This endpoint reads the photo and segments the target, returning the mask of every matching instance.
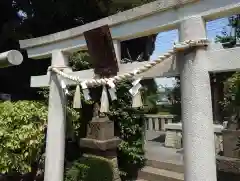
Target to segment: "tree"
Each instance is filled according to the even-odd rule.
[[[132,1],[112,0],[67,0],[69,1],[61,0],[56,1],[42,0],[15,0],[13,4],[16,9],[23,12],[24,16],[22,25],[22,29],[25,33],[26,37],[36,37],[46,35],[78,26],[103,18],[116,13],[122,11],[153,1],[154,0],[136,0]]]
[[[222,31],[222,36],[217,36],[216,39],[217,42],[220,42],[226,45],[226,43],[229,43],[231,47],[232,46],[236,45],[236,40],[240,38],[240,13],[239,15],[235,15],[230,17],[229,20],[229,24],[227,25],[231,28],[230,32],[228,32],[225,30]]]
[[[229,83],[226,82],[233,80],[233,77],[236,77],[236,73],[232,72],[226,72],[228,73],[213,74],[211,77],[212,88],[213,98],[214,118],[219,122],[223,121],[225,116],[226,110],[225,112],[226,108],[225,106],[221,106],[221,103],[225,102],[226,97],[228,97],[227,92],[231,90],[227,90],[223,88]],[[228,26],[229,26],[231,30],[229,32],[225,30],[222,32],[222,36],[218,36],[216,37],[216,41],[222,43],[225,48],[231,48],[235,46],[237,42],[236,40],[240,37],[240,15],[234,15],[229,18],[229,22]]]
[[[81,25],[101,18],[117,12],[120,10],[125,10],[149,1],[136,0],[134,3],[130,1],[123,2],[118,0],[101,1],[97,0],[70,0],[66,1],[62,0],[55,1],[43,0],[5,0],[8,6],[12,11],[17,23],[11,28],[12,32],[16,32],[15,36],[9,35],[9,36],[13,43],[4,44],[6,49],[20,49],[18,42],[19,39],[41,36]],[[144,159],[144,154],[142,144],[142,130],[143,118],[141,112],[142,111],[131,109],[130,98],[128,91],[131,85],[130,82],[124,82],[118,87],[119,97],[119,101],[111,107],[112,114],[110,116],[116,123],[118,134],[124,141],[119,148],[119,155],[122,157],[120,166],[124,172],[128,172],[127,177],[133,173],[132,169],[137,167],[143,163]],[[25,56],[24,63],[17,67],[12,67],[4,70],[0,70],[1,81],[4,75],[5,82],[1,82],[1,91],[13,94],[13,100],[26,99],[42,99],[42,97],[37,95],[37,90],[31,89],[29,84],[30,76],[33,75],[46,74],[47,67],[50,65],[50,59],[40,61],[27,59],[26,53]],[[148,60],[150,55],[154,48],[154,39],[155,35],[121,43],[122,45],[123,57],[128,57],[127,51],[123,51],[128,49],[134,62],[138,56],[138,55],[143,54],[142,58],[138,61]],[[82,123],[90,120],[91,105],[84,107],[81,119]],[[73,64],[74,69],[78,70],[80,65],[83,69],[90,66],[82,62],[78,65]],[[70,161],[76,158],[71,158],[72,154],[67,154],[67,160]],[[86,58],[86,54],[84,55],[80,53],[78,56],[82,56]],[[76,62],[80,62],[79,58],[75,58]],[[126,122],[121,121],[126,119]],[[69,150],[67,143],[67,150]]]
[[[231,127],[229,127],[230,129],[239,130],[240,128],[240,72],[236,72],[229,78],[224,82],[224,98],[222,103],[226,118],[233,124],[228,125]]]
[[[69,1],[61,0],[56,1],[42,0],[4,0],[0,2],[4,5],[0,6],[3,10],[2,13],[9,9],[3,18],[2,25],[0,19],[0,29],[4,22],[15,22],[6,30],[4,35],[0,36],[0,42],[4,45],[0,51],[12,49],[20,49],[18,42],[19,39],[37,37],[64,30],[85,24],[119,12],[125,10],[153,1],[154,0],[137,0],[131,1],[109,0],[67,0]],[[29,60],[25,52],[23,52],[25,56],[23,64],[17,67],[12,67],[4,70],[0,70],[1,84],[3,85],[0,91],[12,94],[12,99],[34,99],[39,98],[35,91],[37,90],[30,89],[29,80],[31,75],[45,74],[48,66],[50,65],[50,59],[46,60]],[[156,35],[140,38],[130,41],[122,42],[122,58],[130,58],[128,53],[130,53],[132,61],[136,61],[137,57],[142,53],[143,57],[137,61],[148,60],[154,49],[154,42]],[[12,81],[18,87],[17,91],[13,88]],[[1,38],[9,37],[9,41],[3,41]],[[149,85],[154,85],[154,81],[148,80]]]

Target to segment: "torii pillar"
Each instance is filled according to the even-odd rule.
[[[208,69],[209,63],[206,54],[207,47],[198,47],[181,54],[178,61],[179,65],[181,84],[182,117],[183,123],[183,135],[184,157],[184,181],[216,181],[216,162],[214,144],[213,119],[212,110],[210,81]],[[202,38],[206,38],[206,32],[205,23],[202,17],[192,17],[181,22],[179,30],[180,30],[180,41],[190,40],[194,40]]]

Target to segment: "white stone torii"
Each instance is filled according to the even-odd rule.
[[[118,60],[121,58],[120,45],[120,41],[131,39],[162,31],[178,28],[180,35],[180,41],[192,39],[206,38],[205,21],[240,13],[240,0],[174,0],[170,1],[166,0],[160,0],[131,10],[114,15],[92,23],[65,31],[42,37],[20,41],[21,48],[26,48],[30,58],[39,59],[45,57],[52,57],[52,66],[66,67],[66,71],[69,71],[67,55],[72,52],[87,48],[82,32],[107,24],[111,27],[111,33],[113,37]],[[165,76],[171,76],[180,75],[181,79],[181,90],[183,130],[184,154],[184,176],[186,181],[216,181],[216,170],[213,125],[209,72],[219,72],[240,70],[239,52],[240,48],[226,49],[210,47],[208,48],[197,48],[185,55],[181,54],[175,59],[169,59],[152,69],[140,75],[146,78]],[[49,104],[48,126],[46,156],[45,167],[45,181],[63,181],[65,133],[65,122],[66,120],[65,105],[66,98],[61,88],[58,77],[55,73],[51,73],[51,78]],[[31,87],[44,87],[48,86],[49,80],[49,75],[35,76],[31,78]],[[147,63],[145,62],[140,62],[129,64],[120,64],[120,73],[127,72]],[[84,80],[94,78],[93,70],[85,70],[87,71],[74,72],[70,73],[80,77]],[[66,80],[67,84],[74,84],[72,81]]]

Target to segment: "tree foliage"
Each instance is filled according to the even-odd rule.
[[[71,0],[67,1],[61,0],[56,1],[42,0],[1,0],[0,4],[0,8],[4,14],[0,19],[0,51],[12,49],[20,49],[18,41],[20,39],[42,36],[71,28],[91,22],[118,12],[132,8],[151,1],[152,0],[139,0],[131,1],[109,0],[105,1],[101,0]],[[142,165],[144,160],[142,136],[142,130],[143,117],[141,111],[137,110],[131,108],[129,89],[131,85],[130,82],[125,82],[118,86],[118,101],[112,104],[111,108],[112,112],[109,117],[116,122],[116,130],[120,131],[117,134],[124,140],[119,147],[120,168],[126,174],[126,178],[130,178],[133,173],[132,169]],[[50,65],[50,60],[42,61],[28,59],[25,55],[24,63],[19,66],[0,71],[0,76],[2,81],[1,91],[12,94],[14,99],[43,99],[36,94],[36,90],[30,88],[29,81],[31,75],[46,74],[47,67]],[[136,61],[138,56],[143,56],[139,61],[148,60],[154,49],[154,42],[156,35],[144,37],[135,40],[122,42],[122,58],[128,57],[127,49],[130,52],[132,61]],[[84,126],[80,124],[91,118],[91,104],[84,102],[84,107],[81,116],[70,108],[69,112],[74,113],[67,117],[72,121],[75,135],[82,136]],[[38,159],[33,154],[29,154],[25,157],[17,156],[18,162],[14,159],[12,163],[16,166],[7,165],[8,161],[3,157],[1,158],[6,167],[0,171],[12,171],[25,172],[29,171],[31,164],[30,160]],[[89,59],[87,52],[74,54],[71,58],[71,64],[74,70],[80,70],[92,67],[88,61],[83,61],[83,59]],[[42,128],[39,124],[39,127],[35,127],[30,131],[37,134],[43,135]],[[31,119],[29,110],[31,106],[26,106],[18,109],[28,110],[24,116]],[[11,125],[6,125],[5,129],[9,131],[18,127],[11,128]],[[39,136],[38,148],[40,148],[42,143],[41,141],[43,137]],[[3,154],[14,154],[5,148]],[[31,127],[32,123],[30,121],[26,123],[26,127]],[[35,147],[29,147],[29,153],[34,151]],[[67,149],[67,157],[72,155]],[[45,96],[48,96],[48,91],[45,91]],[[28,148],[26,147],[20,149],[21,151]],[[22,103],[17,102],[16,107]],[[10,135],[13,139],[17,136]],[[8,82],[14,82],[13,86]],[[38,112],[31,113],[38,115]],[[33,103],[27,102],[26,105]],[[11,113],[8,119],[12,117]],[[18,87],[17,91],[14,87]],[[20,145],[20,142],[15,143]],[[13,134],[15,132],[8,132]]]
[[[144,161],[145,161],[144,157],[143,142],[143,127],[144,119],[142,110],[133,109],[131,106],[131,96],[128,90],[130,89],[132,85],[128,80],[117,85],[117,92],[118,100],[112,103],[111,110],[110,115],[109,113],[109,118],[115,122],[116,128],[116,133],[122,140],[122,141],[118,148],[119,166],[122,172],[125,179],[130,179],[135,176],[137,170],[144,165]]]
[[[229,17],[229,21],[228,28],[229,26],[231,30],[229,31],[228,32],[225,28],[222,32],[222,35],[221,36],[217,35],[216,37],[216,41],[219,42],[223,43],[232,42],[232,46],[234,46],[236,43],[236,38],[240,38],[240,15],[236,15]]]
[[[21,34],[20,35],[30,38],[31,37],[36,37],[46,35],[78,26],[100,19],[116,13],[122,11],[153,1],[151,0],[135,0],[131,1],[113,0],[67,0],[69,1],[61,0],[56,0],[52,1],[46,0],[3,0],[4,4],[8,3],[8,7],[14,10],[14,14],[21,18],[15,26]]]
[[[36,175],[36,172],[43,167],[43,162],[44,158],[43,155],[45,151],[45,140],[47,117],[47,106],[45,102],[29,101],[19,101],[15,102],[0,102],[0,143],[1,141],[0,150],[0,173],[4,173],[8,174],[15,173],[21,174],[18,176],[21,177],[27,173],[32,173],[33,179]],[[79,130],[80,125],[79,118],[79,114],[75,111],[69,107],[67,109],[67,122],[73,125],[73,129],[68,125],[68,134],[70,138],[73,134],[77,134]]]
[[[67,0],[69,1],[61,0],[54,1],[44,0],[1,0],[0,5],[0,10],[5,15],[0,17],[0,51],[5,51],[11,49],[20,49],[18,41],[19,39],[23,39],[42,36],[72,28],[91,22],[116,13],[122,11],[153,1],[154,0],[135,0],[131,1],[113,0]],[[46,73],[47,68],[50,64],[50,59],[44,60],[32,60],[28,59],[26,53],[23,52],[25,56],[23,64],[17,67],[12,67],[5,70],[0,69],[0,76],[2,81],[2,85],[0,91],[11,94],[14,100],[25,99],[34,99],[39,98],[34,89],[30,89],[29,78],[32,75],[42,75]],[[122,58],[130,58],[128,52],[131,54],[131,60],[135,62],[137,58],[142,53],[142,60],[148,60],[154,49],[154,42],[156,35],[134,39],[136,40],[122,42]],[[13,80],[18,88],[17,92],[9,82],[12,82]],[[152,81],[151,86],[155,83]]]
[[[235,123],[236,129],[240,129],[240,72],[236,72],[229,78],[224,82],[224,88],[225,86],[224,93],[224,99],[222,103],[224,112],[227,119],[228,120],[232,121]]]
[[[29,101],[21,101],[17,102],[4,102],[0,103],[0,140],[1,144],[0,149],[0,173],[12,172],[16,172],[25,173],[31,171],[31,166],[37,162],[38,162],[41,156],[41,152],[44,144],[44,130],[47,118],[47,109],[45,105],[39,102]]]
[[[217,76],[224,77],[224,80],[222,77],[223,89],[223,94],[224,92],[223,100],[220,100],[221,102],[222,107],[225,119],[226,119],[231,122],[235,122],[237,129],[240,129],[240,108],[239,104],[240,100],[240,73],[238,72],[230,72],[232,73],[228,74],[223,73]],[[228,25],[232,30],[234,30],[229,33],[225,31],[223,31],[223,35],[222,36],[218,36],[217,35],[216,40],[224,44],[224,43],[228,43],[230,45],[227,47],[233,47],[235,46],[237,42],[236,40],[240,38],[240,15],[234,15],[229,18],[229,25]]]

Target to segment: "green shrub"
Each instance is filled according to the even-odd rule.
[[[224,82],[224,98],[222,102],[221,103],[223,107],[223,112],[224,110],[225,117],[231,124],[235,124],[237,129],[240,129],[240,72],[236,72],[229,78]]]
[[[116,86],[117,90],[117,94],[118,100],[111,103],[111,111],[109,114],[109,118],[115,122],[115,132],[122,140],[121,144],[119,145],[118,150],[119,168],[122,174],[122,180],[128,179],[127,180],[131,179],[135,177],[139,168],[141,168],[144,164],[145,158],[144,160],[143,139],[143,134],[144,112],[140,109],[133,109],[131,106],[131,102],[132,98],[128,90],[130,89],[132,85],[130,81],[123,81]]]
[[[20,101],[16,102],[0,102],[0,144],[0,173],[13,172],[18,172],[22,173],[31,171],[31,165],[39,159],[41,155],[40,156],[41,149],[44,143],[44,126],[47,120],[47,107],[43,104],[39,102],[31,101]]]
[[[45,147],[45,132],[48,110],[47,106],[45,102],[29,101],[19,101],[15,102],[0,102],[0,165],[0,173],[8,173],[15,172],[24,174],[32,171],[32,167],[37,165],[42,166],[44,157],[42,155],[44,151]],[[73,131],[76,132],[80,126],[79,118],[79,114],[68,106],[67,111],[67,122],[73,122]],[[72,130],[69,128],[68,134],[70,134]],[[39,163],[41,160],[41,164]]]
[[[113,167],[113,163],[106,159],[101,157],[91,156],[87,156],[89,157],[83,157],[80,159],[74,162],[70,168],[66,170],[65,181],[112,181],[113,179],[114,174]]]

